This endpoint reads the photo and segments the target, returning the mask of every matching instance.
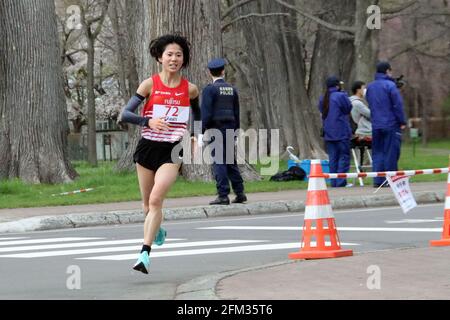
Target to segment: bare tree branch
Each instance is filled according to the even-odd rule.
[[[402,11],[412,6],[418,2],[417,0],[413,0],[411,1],[406,3],[398,6],[389,8],[387,7],[382,7],[381,9],[381,13],[384,14],[394,14]]]
[[[101,20],[101,16],[98,16],[90,19],[86,19],[86,21],[87,25],[91,25]]]
[[[117,50],[114,46],[110,44],[112,42],[110,41],[104,41],[103,39],[99,38],[96,40],[101,44],[107,49],[108,49],[113,52],[116,52]]]
[[[421,46],[424,45],[425,45],[439,38],[440,38],[446,34],[446,32],[443,32],[439,34],[438,35],[431,38],[420,41],[419,41],[408,46],[399,51],[390,57],[389,56],[388,60],[392,60],[397,57],[404,53]]]
[[[450,52],[446,54],[435,54],[430,52],[426,52],[416,48],[415,48],[412,50],[421,55],[422,55],[433,58],[439,59],[443,59],[447,61],[450,57]]]
[[[227,9],[223,14],[221,18],[221,20],[222,20],[230,14],[231,14],[231,12],[235,10],[235,9],[255,0],[245,0],[238,2],[227,8]]]
[[[301,15],[305,17],[314,21],[324,27],[330,30],[335,31],[345,32],[349,33],[353,35],[357,32],[355,27],[347,26],[336,25],[323,20],[315,16],[305,12],[295,6],[289,4],[280,0],[275,0],[276,2],[285,7],[295,11]]]
[[[87,18],[87,14],[89,6],[89,3],[86,8],[80,5],[79,5],[81,13],[81,22],[83,25],[85,29],[85,31],[88,37],[92,39],[96,39],[102,28],[103,23],[109,6],[110,0],[103,0],[101,8],[101,12],[100,15],[94,18],[90,19]],[[91,31],[91,26],[96,22],[98,22],[95,31]]]
[[[221,30],[224,31],[227,27],[240,20],[247,19],[251,17],[260,17],[279,16],[285,16],[289,17],[291,15],[288,13],[270,13],[264,14],[253,13],[241,16],[240,16],[236,18],[231,21],[226,23],[221,26]]]
[[[437,11],[435,12],[426,12],[420,13],[417,15],[415,15],[416,18],[425,19],[430,17],[439,16],[445,16],[450,15],[450,12],[448,11]],[[402,12],[404,13],[400,13],[382,17],[383,20],[387,20],[402,16],[411,16],[411,13],[409,12]]]
[[[70,56],[79,52],[86,52],[86,49],[82,48],[83,49],[78,49],[71,52],[65,54],[65,56]]]
[[[103,22],[106,16],[107,11],[109,6],[110,0],[104,0],[101,11],[100,19],[96,29],[93,34],[94,38],[96,38],[100,32],[103,24]]]

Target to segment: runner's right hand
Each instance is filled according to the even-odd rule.
[[[159,131],[167,131],[169,128],[168,123],[164,121],[165,117],[161,117],[159,118],[153,118],[148,121],[148,125],[152,130]]]

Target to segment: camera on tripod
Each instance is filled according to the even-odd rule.
[[[400,89],[401,88],[406,84],[406,81],[404,80],[404,76],[403,74],[398,77],[394,79],[397,87],[398,88]]]

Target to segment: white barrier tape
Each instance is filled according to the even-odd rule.
[[[69,192],[65,192],[57,194],[52,194],[52,196],[61,195],[69,195],[78,193],[91,191],[95,189],[93,188],[88,188],[86,189],[82,189]]]
[[[397,176],[412,176],[422,174],[435,174],[448,173],[450,168],[439,168],[437,169],[433,169],[411,170],[396,171],[378,172],[372,172],[350,173],[324,173],[323,178],[331,179],[344,178],[374,177]]]

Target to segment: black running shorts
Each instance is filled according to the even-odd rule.
[[[161,142],[149,140],[150,139],[141,138],[136,148],[133,158],[134,162],[139,164],[144,167],[155,172],[162,165],[166,163],[181,163],[181,159],[176,155],[174,160],[171,156],[173,148],[181,142],[179,141],[173,143],[169,142]],[[182,158],[182,149],[179,155]]]

